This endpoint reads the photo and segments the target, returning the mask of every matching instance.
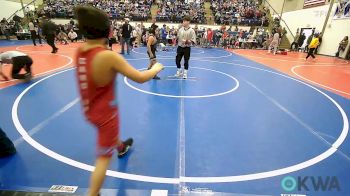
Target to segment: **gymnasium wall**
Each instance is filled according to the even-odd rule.
[[[292,11],[303,9],[304,0],[286,0],[285,3],[283,10],[283,12],[287,12]],[[278,14],[280,14],[282,10],[282,5],[283,7],[284,0],[267,0],[270,4],[275,10]],[[265,6],[268,7],[270,6],[268,5],[265,0]],[[271,10],[271,13],[273,13],[273,10]]]
[[[330,17],[330,18],[327,23],[327,24],[323,38],[323,42],[320,48],[320,54],[330,55],[334,56],[336,51],[337,51],[339,44],[339,43],[344,37],[345,36],[349,36],[350,38],[350,19],[332,20],[334,19]],[[348,44],[347,48],[344,53],[341,53],[340,56],[344,58],[346,55],[346,50],[347,52],[350,48],[350,44]],[[336,9],[335,5],[332,10],[332,17],[334,14]]]
[[[35,4],[39,5],[43,4],[43,0],[36,0]],[[34,0],[22,0],[24,4],[27,4],[33,1]],[[21,0],[8,0],[6,1],[19,2],[20,4]],[[0,0],[1,1],[3,0]]]
[[[289,12],[283,13],[282,18],[287,24],[293,33],[294,35],[298,28],[314,28],[321,33],[330,4],[327,5],[305,9]],[[344,36],[350,36],[350,19],[334,20],[330,17],[327,24],[323,37],[323,41],[320,47],[319,52],[321,54],[334,56],[337,50],[339,42],[343,39]],[[333,5],[331,16],[333,16],[335,12],[337,3]],[[293,39],[289,32],[286,37],[292,42]],[[282,27],[285,27],[285,25],[282,21]],[[344,57],[345,53],[340,56]]]
[[[22,8],[21,3],[17,2],[10,1],[4,0],[0,0],[0,6],[1,4],[0,11],[0,19],[5,18],[7,19],[9,17],[18,10],[20,10]],[[23,11],[19,11],[17,14],[18,16],[23,17]],[[33,7],[35,6],[31,5],[28,7],[32,10],[35,8]],[[25,2],[24,5],[26,5]]]
[[[285,0],[285,4],[283,9],[283,13],[286,12],[296,11],[299,10],[303,9],[304,3],[305,0]],[[281,12],[284,0],[264,0],[264,3],[266,7],[269,7],[268,2],[278,13],[279,15]],[[326,0],[325,3],[325,5],[329,4],[331,0]],[[335,2],[338,2],[338,0],[335,0]],[[272,11],[271,9],[271,13],[273,13]]]

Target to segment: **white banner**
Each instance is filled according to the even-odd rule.
[[[333,19],[350,19],[350,0],[340,0],[340,2],[335,5],[337,6]]]
[[[53,185],[48,191],[48,192],[59,193],[75,193],[78,187],[79,186],[73,186],[57,185]]]
[[[318,6],[323,5],[325,4],[325,0],[304,0],[304,8],[306,8]]]

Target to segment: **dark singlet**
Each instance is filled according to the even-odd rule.
[[[151,47],[151,51],[153,55],[154,58],[150,58],[151,59],[157,58],[156,57],[156,53],[155,55],[156,49],[156,43],[158,42],[153,42],[155,43],[152,43],[150,47]],[[147,53],[149,57],[150,57],[149,51],[147,49]],[[153,34],[149,35],[154,37],[154,35]]]

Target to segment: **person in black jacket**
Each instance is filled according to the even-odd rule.
[[[313,34],[311,35],[307,38],[307,44],[304,49],[304,52],[308,53],[309,51],[309,46],[312,40],[314,35]]]
[[[132,29],[132,27],[129,23],[129,19],[127,18],[124,19],[125,23],[122,25],[121,34],[122,34],[121,41],[121,54],[125,54],[124,51],[124,46],[126,42],[127,48],[127,54],[130,54],[130,41]]]
[[[306,38],[305,34],[303,34],[305,33],[301,34],[298,40],[298,47],[302,47]]]
[[[15,154],[16,152],[16,150],[13,144],[10,139],[9,139],[1,128],[0,129],[0,157],[4,157]]]
[[[52,52],[50,53],[57,53],[58,49],[55,45],[55,39],[57,27],[53,22],[49,21],[44,21],[42,25],[42,33],[46,38],[48,45],[50,45],[52,48]]]

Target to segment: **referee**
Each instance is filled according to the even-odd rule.
[[[189,62],[191,50],[191,46],[195,44],[196,42],[196,35],[194,30],[189,26],[190,24],[190,17],[186,15],[183,19],[183,23],[181,28],[179,29],[178,34],[178,43],[177,54],[176,58],[177,72],[174,77],[182,77],[183,79],[187,79],[188,72],[189,66]],[[181,70],[181,64],[180,64],[183,57],[184,57],[184,71]]]

